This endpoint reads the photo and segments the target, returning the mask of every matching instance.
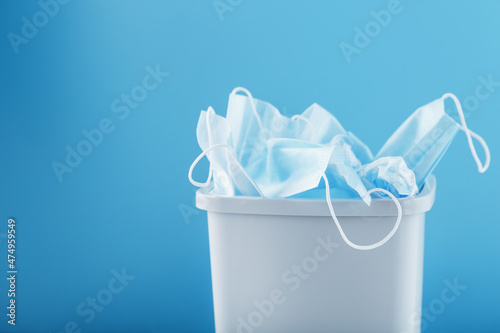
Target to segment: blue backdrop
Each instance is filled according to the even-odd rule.
[[[7,323],[9,280],[0,279],[0,332],[214,332],[206,214],[194,207],[194,189],[187,179],[189,165],[200,152],[194,132],[200,111],[212,105],[217,113],[225,115],[228,95],[235,86],[246,86],[256,97],[270,102],[288,115],[298,114],[315,101],[323,106],[376,152],[397,126],[418,107],[452,91],[463,101],[469,126],[488,141],[493,156],[489,172],[479,175],[461,132],[435,171],[438,182],[437,202],[427,216],[423,307],[429,311],[423,322],[425,332],[498,332],[500,328],[500,227],[497,209],[500,202],[500,61],[500,1],[467,2],[418,0],[336,1],[259,1],[251,0],[139,1],[5,1],[0,4],[0,150],[2,158],[0,165],[0,276],[7,277],[8,218],[16,220],[16,326]],[[446,308],[435,308],[446,282],[455,280],[468,287]],[[207,177],[206,161],[195,171],[195,179]]]

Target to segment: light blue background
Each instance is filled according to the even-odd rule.
[[[0,249],[6,258],[7,218],[14,217],[17,222],[18,303],[16,328],[6,324],[7,282],[0,280],[0,332],[62,332],[67,322],[75,321],[83,332],[119,331],[124,332],[214,332],[206,214],[193,208],[194,189],[187,179],[188,166],[200,152],[194,133],[200,110],[210,106],[224,116],[228,95],[235,86],[244,86],[259,98],[270,102],[290,115],[299,113],[315,101],[321,104],[376,152],[397,126],[418,107],[451,91],[463,100],[474,95],[480,76],[500,82],[500,1],[460,1],[401,0],[401,11],[348,64],[338,45],[342,42],[353,44],[354,27],[364,28],[372,18],[369,11],[387,8],[388,1],[270,1],[244,0],[220,19],[210,0],[180,1],[70,1],[16,53],[7,37],[8,32],[21,33],[23,15],[31,20],[40,7],[36,1],[5,1],[0,4],[0,181]],[[469,287],[432,322],[428,322],[425,332],[498,332],[500,328],[500,222],[498,211],[500,200],[500,87],[496,87],[468,117],[469,126],[489,142],[493,158],[487,174],[479,175],[464,136],[461,132],[435,171],[438,182],[437,201],[427,216],[423,306],[440,297],[444,280],[456,279]],[[80,131],[96,128],[103,117],[111,119],[115,127],[81,164],[59,182],[50,165],[54,161],[64,163],[66,144],[74,148],[84,138]],[[123,121],[111,110],[111,102],[141,83],[148,65],[171,73]],[[75,311],[78,305],[105,288],[114,275],[110,271],[123,269],[135,278],[88,324]],[[206,178],[206,161],[196,170],[195,179]],[[5,275],[7,258],[0,260],[1,277]],[[191,213],[186,219],[180,210]]]

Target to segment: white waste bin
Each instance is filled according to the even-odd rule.
[[[425,212],[431,209],[435,196],[435,178],[430,176],[420,194],[414,198],[399,199],[404,213],[398,231],[385,245],[372,250],[362,251],[351,248],[341,239],[324,199],[266,199],[255,197],[227,197],[210,195],[208,188],[198,190],[196,197],[197,208],[207,210],[216,333],[263,333],[384,332],[420,332],[420,318],[422,291]],[[371,244],[383,238],[393,227],[397,217],[397,208],[391,199],[374,199],[369,207],[361,200],[332,200],[337,216],[348,238],[356,244]]]

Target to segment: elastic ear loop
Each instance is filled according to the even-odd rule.
[[[209,185],[212,177],[212,170],[210,167],[209,176],[205,183],[201,183],[196,181],[192,178],[192,173],[195,167],[204,156],[208,153],[214,149],[219,148],[224,148],[229,150],[232,151],[232,147],[226,144],[216,144],[204,150],[193,162],[190,167],[188,174],[188,178],[191,183],[195,186],[200,187],[205,187]]]
[[[490,162],[490,151],[488,146],[482,137],[470,130],[467,126],[461,104],[457,97],[451,93],[447,93],[442,96],[443,100],[448,97],[453,99],[457,108],[458,113],[462,124],[461,129],[465,132],[472,155],[477,165],[479,173],[483,173],[489,168]],[[483,165],[480,160],[478,156],[474,145],[472,139],[472,137],[476,139],[481,145],[485,153],[485,164]]]
[[[234,157],[233,148],[226,144],[217,144],[208,148],[201,153],[193,162],[190,167],[188,174],[188,178],[191,183],[195,186],[200,187],[205,187],[209,185],[212,177],[212,170],[210,169],[209,173],[209,177],[205,183],[201,183],[196,181],[192,178],[192,173],[195,167],[202,158],[208,153],[212,150],[219,148],[224,148],[230,151],[236,164],[237,164],[241,171],[247,178],[254,187],[261,197],[265,197],[257,186],[249,176],[244,169],[237,159]]]
[[[381,240],[373,244],[369,245],[358,245],[350,241],[345,234],[337,218],[332,205],[330,195],[330,188],[328,180],[325,173],[322,176],[325,182],[326,190],[326,199],[330,212],[331,216],[335,223],[338,229],[343,240],[351,247],[358,250],[371,250],[377,248],[381,246],[391,239],[398,229],[402,218],[402,211],[401,204],[393,194],[388,191],[384,189],[379,188],[375,188],[368,191],[363,197],[372,193],[376,191],[380,191],[390,196],[396,205],[398,212],[398,216],[394,226],[392,230]]]
[[[215,112],[212,107],[209,107],[206,113],[206,121],[207,131],[208,141],[208,145],[210,148],[212,141],[211,128],[209,118],[209,116],[215,114]],[[192,179],[192,170],[190,170],[190,174],[189,179],[192,184],[199,187],[204,187],[208,186],[213,176],[212,163],[209,163],[209,174],[206,182],[205,183],[201,183],[197,182]],[[211,154],[206,156],[211,160]]]
[[[301,115],[295,115],[291,117],[291,120],[299,119],[304,121],[308,125],[312,128],[312,134],[310,138],[311,141],[315,136],[316,135],[316,131],[315,127],[311,122],[311,121]]]
[[[248,98],[249,98],[253,113],[256,118],[262,134],[267,141],[267,136],[265,132],[259,115],[256,109],[255,102],[253,96],[250,92],[250,91],[245,88],[241,87],[237,87],[230,93],[232,94],[230,95],[238,93],[236,92],[242,92],[246,94]]]

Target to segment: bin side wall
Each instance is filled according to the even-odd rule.
[[[422,285],[424,229],[425,214],[404,216],[399,230],[389,242],[377,249],[370,251],[354,250],[344,243],[330,217],[277,216],[234,214],[208,212],[209,233],[216,331],[220,333],[231,332],[332,332],[419,332],[419,316],[421,305]],[[359,245],[372,243],[384,237],[391,229],[395,221],[395,216],[385,217],[343,217],[340,221],[348,237]]]

